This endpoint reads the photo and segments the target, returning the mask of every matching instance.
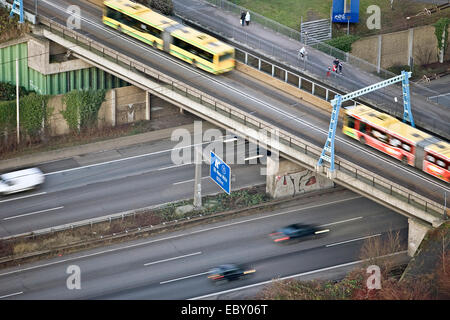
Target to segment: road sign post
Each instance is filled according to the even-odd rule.
[[[210,176],[212,180],[222,188],[226,193],[230,194],[231,190],[231,170],[229,166],[225,162],[212,152],[211,153],[210,172]]]

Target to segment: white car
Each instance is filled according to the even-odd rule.
[[[26,169],[7,173],[0,175],[0,195],[3,195],[15,193],[33,189],[44,183],[45,179],[44,175],[40,169],[36,168]]]

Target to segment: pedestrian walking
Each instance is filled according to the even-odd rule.
[[[335,58],[333,61],[333,72],[336,72],[337,74],[338,66],[340,62],[338,58]]]
[[[246,15],[244,11],[242,11],[241,14],[240,21],[242,25],[243,26],[244,26],[245,20]]]
[[[332,66],[332,70],[333,72],[337,72],[337,67],[334,63]]]
[[[342,62],[339,62],[338,66],[339,74],[342,74],[342,69],[343,67]]]
[[[328,67],[326,76],[329,77],[331,74],[331,67]]]
[[[245,17],[245,21],[247,25],[248,26],[249,26],[250,20],[250,14],[247,10]]]

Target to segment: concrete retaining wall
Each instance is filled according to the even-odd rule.
[[[419,65],[438,62],[438,57],[437,40],[435,34],[435,28],[432,26],[422,26],[403,31],[368,37],[359,40],[353,43],[351,54],[367,61],[375,65],[379,64],[378,63],[379,37],[381,37],[381,60],[380,67],[385,69],[395,65],[409,65],[409,57],[412,56],[414,63]],[[445,61],[450,59],[450,41],[446,51]],[[450,26],[448,29],[450,34]]]

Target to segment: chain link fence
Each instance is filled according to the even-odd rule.
[[[205,0],[219,8],[232,13],[238,17],[242,11],[250,11],[253,21],[264,27],[286,36],[303,44],[308,43],[309,47],[316,49],[332,57],[336,57],[350,65],[367,72],[379,78],[375,82],[390,78],[398,75],[372,64],[362,59],[313,38],[307,35],[302,36],[301,32],[295,30],[245,8],[237,5],[226,0]],[[440,93],[415,83],[410,82],[410,92],[427,97],[438,95]],[[272,51],[275,56],[282,58],[285,54],[282,48],[276,48],[278,49],[273,48]],[[246,42],[250,45],[252,43]]]

